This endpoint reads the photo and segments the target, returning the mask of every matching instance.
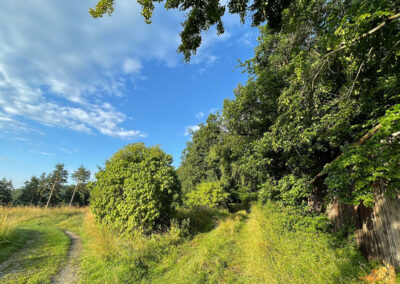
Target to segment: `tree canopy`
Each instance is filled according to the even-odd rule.
[[[397,194],[399,181],[399,160],[400,46],[400,7],[397,1],[332,1],[321,0],[317,1],[293,1],[282,14],[280,31],[276,31],[267,25],[260,28],[259,44],[255,49],[254,57],[241,65],[249,75],[248,82],[235,88],[235,99],[225,99],[222,111],[208,119],[193,136],[184,152],[182,165],[178,172],[185,192],[195,191],[197,186],[203,182],[218,181],[229,194],[231,201],[244,201],[262,194],[264,198],[284,200],[288,204],[304,204],[311,191],[308,183],[324,169],[328,194],[355,204],[363,202],[367,205],[373,205],[373,183],[380,180],[387,185],[388,193]],[[382,125],[379,131],[363,145],[357,145],[357,141],[378,124]]]

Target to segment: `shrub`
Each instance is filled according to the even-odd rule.
[[[164,152],[158,147],[146,147],[142,142],[128,145],[113,155],[105,164],[105,168],[100,170],[96,175],[97,180],[89,185],[91,193],[91,208],[98,221],[122,232],[130,233],[136,230],[142,232],[147,233],[163,227],[169,224],[171,218],[180,196],[180,187],[175,170],[171,165],[172,161],[172,157]]]
[[[229,193],[225,192],[221,186],[219,182],[204,182],[197,185],[196,189],[192,191],[187,194],[187,206],[192,207],[202,206],[212,208],[216,207],[220,205],[225,205],[229,197]]]

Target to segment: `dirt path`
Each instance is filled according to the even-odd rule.
[[[81,242],[80,237],[73,233],[69,231],[65,231],[65,234],[70,238],[71,242],[66,264],[54,278],[53,277],[52,283],[59,284],[64,284],[77,283],[79,279],[79,263],[78,259],[81,248]]]

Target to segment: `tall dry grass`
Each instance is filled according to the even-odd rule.
[[[14,217],[7,214],[6,214],[0,217],[0,245],[8,242],[11,240],[15,233],[17,225],[21,222],[19,219]]]
[[[18,225],[27,222],[41,218],[45,218],[53,220],[62,219],[69,215],[76,214],[76,212],[83,209],[79,209],[72,207],[63,207],[51,208],[47,209],[39,207],[6,207],[0,206],[0,244],[8,242],[12,239],[16,231]]]

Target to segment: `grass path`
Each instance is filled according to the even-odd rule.
[[[280,223],[288,216],[273,209],[254,207],[251,213],[239,212],[221,221],[215,229],[209,232],[197,235],[166,255],[150,269],[141,282],[146,283],[242,283],[334,283],[356,283],[358,277],[362,271],[359,266],[365,262],[357,251],[349,247],[333,247],[329,234],[299,230],[288,230]]]

